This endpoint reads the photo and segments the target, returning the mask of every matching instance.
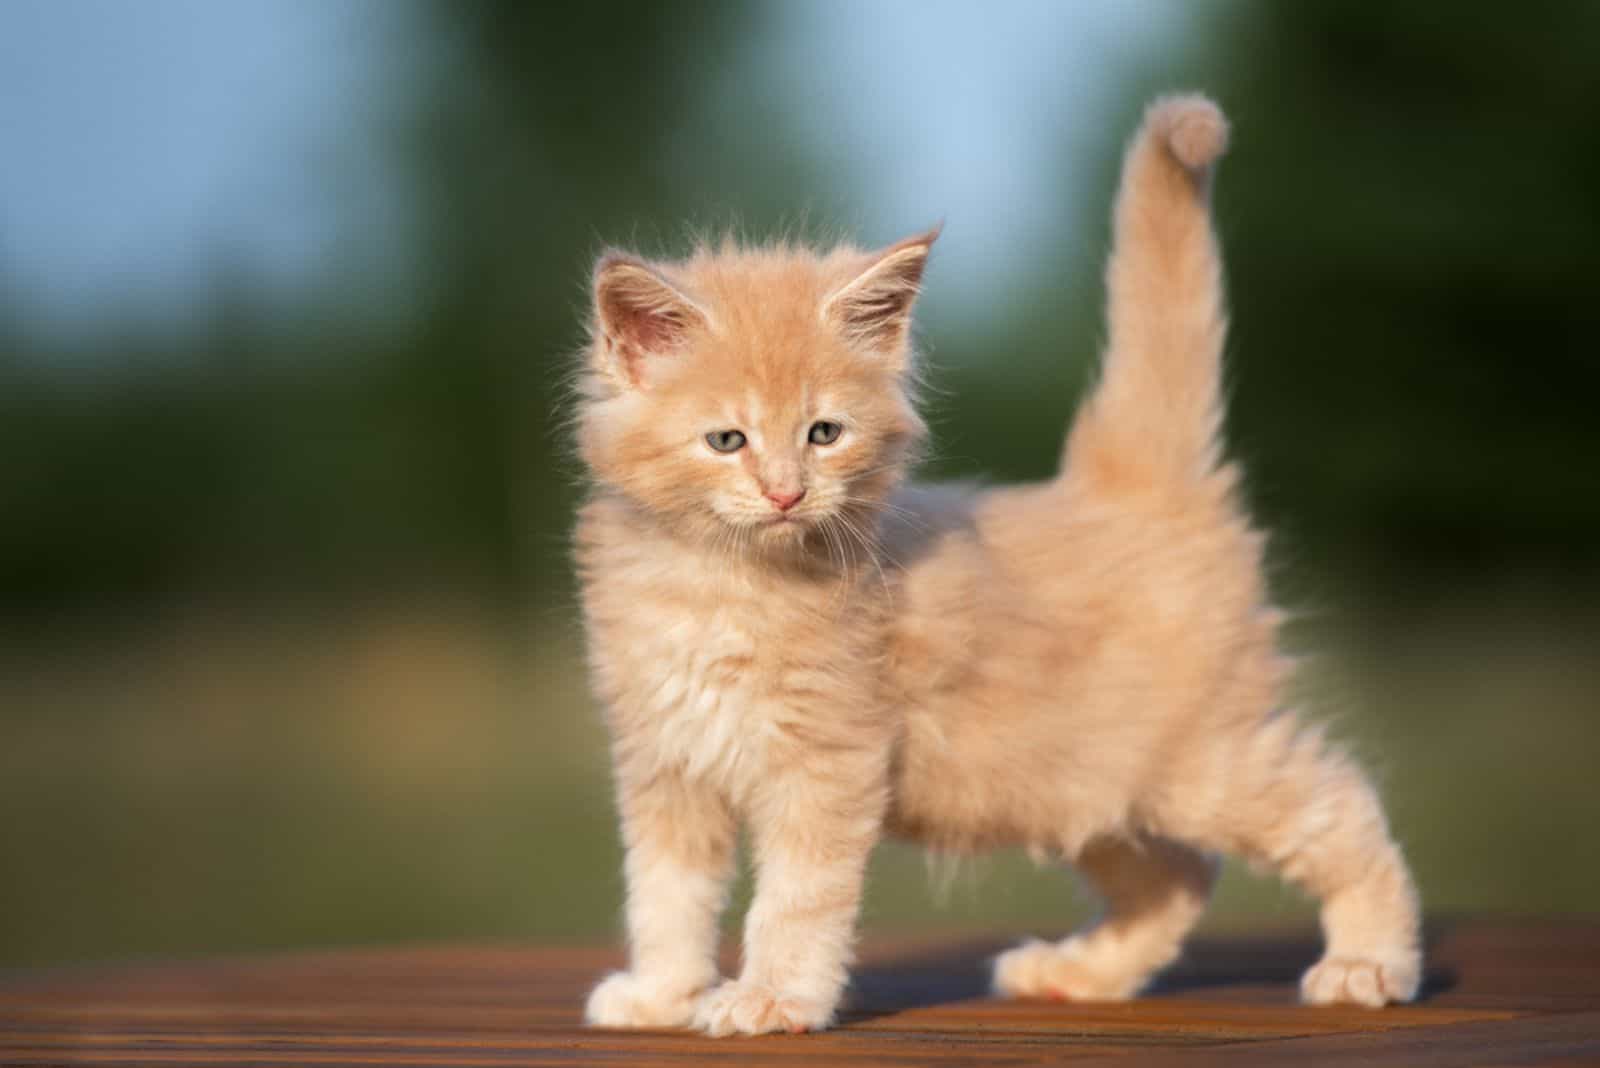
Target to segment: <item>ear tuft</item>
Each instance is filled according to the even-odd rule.
[[[822,315],[855,343],[903,362],[913,306],[918,294],[929,253],[942,228],[936,227],[930,231],[901,241],[880,253],[869,267],[826,298],[822,308]]]
[[[622,253],[608,253],[598,261],[594,276],[594,312],[596,328],[595,354],[603,369],[636,387],[645,383],[646,365],[651,358],[670,355],[681,350],[691,333],[709,322],[705,312],[690,298],[644,261]]]

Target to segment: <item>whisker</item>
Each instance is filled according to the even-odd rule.
[[[843,512],[834,514],[842,528],[861,548],[876,570],[885,593],[891,592],[887,575],[883,568],[879,555],[882,550]]]
[[[888,513],[923,530],[930,530],[934,528],[921,513],[890,502],[857,495],[846,495],[840,499],[845,503],[860,505]]]

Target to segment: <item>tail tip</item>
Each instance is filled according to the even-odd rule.
[[[1163,138],[1175,158],[1188,170],[1198,173],[1210,166],[1226,151],[1229,132],[1228,122],[1220,108],[1204,95],[1192,93],[1162,97],[1151,106],[1147,121],[1149,128]]]

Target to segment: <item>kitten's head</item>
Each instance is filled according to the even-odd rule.
[[[658,264],[615,252],[600,259],[594,275],[592,333],[579,410],[579,449],[595,479],[690,536],[763,549],[815,546],[849,537],[850,525],[862,534],[926,432],[910,396],[910,316],[935,231],[871,254],[843,247],[824,254],[790,248],[699,250],[686,261]]]

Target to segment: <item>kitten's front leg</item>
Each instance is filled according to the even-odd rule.
[[[830,1025],[847,980],[855,926],[868,857],[878,837],[886,794],[871,758],[855,761],[846,756],[825,773],[791,768],[768,787],[750,815],[757,870],[756,893],[745,922],[743,973],[703,998],[694,1025],[714,1036],[819,1030]]]
[[[611,974],[590,993],[585,1014],[587,1024],[605,1027],[685,1027],[692,1022],[698,998],[717,981],[716,952],[719,916],[725,904],[736,839],[736,826],[725,801],[708,788],[671,773],[653,773],[637,783],[620,767],[618,773],[619,807],[626,850],[627,922],[630,951],[630,970]]]

